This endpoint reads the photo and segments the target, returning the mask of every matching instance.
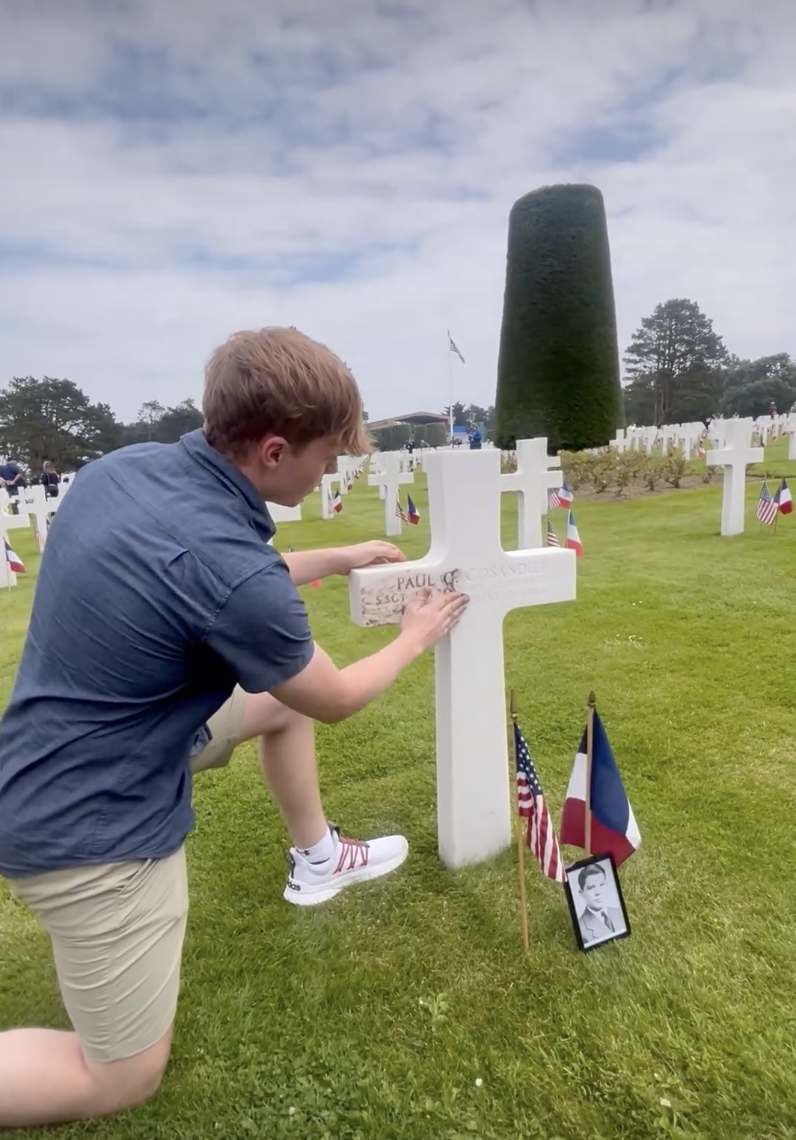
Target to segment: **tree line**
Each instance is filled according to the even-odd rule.
[[[661,426],[666,423],[706,421],[718,415],[758,416],[769,413],[772,402],[781,413],[796,405],[796,363],[786,351],[749,361],[731,354],[706,314],[690,299],[672,299],[658,305],[635,332],[624,356],[625,376],[623,387],[627,423]],[[143,404],[134,422],[119,422],[108,403],[93,403],[71,379],[15,377],[0,392],[0,454],[12,456],[38,471],[46,458],[62,470],[77,469],[90,460],[129,444],[151,441],[170,443],[203,424],[202,413],[191,398],[168,408],[154,399]],[[471,421],[483,425],[488,435],[494,427],[495,408],[453,403],[454,426],[466,427]]]
[[[750,361],[731,354],[707,317],[695,302],[687,299],[673,299],[659,305],[634,334],[624,357],[626,376],[624,391],[625,410],[628,423],[660,426],[667,423],[707,421],[717,416],[757,417],[768,413],[773,403],[779,412],[789,411],[796,402],[796,363],[785,351]]]
[[[0,453],[19,460],[35,471],[40,470],[44,460],[51,460],[59,470],[76,470],[93,459],[127,445],[151,441],[166,443],[175,442],[185,433],[202,426],[204,416],[191,398],[173,407],[165,407],[155,400],[144,403],[133,423],[119,422],[107,403],[92,403],[87,396],[73,381],[48,377],[40,379],[29,377],[14,377],[0,393]]]

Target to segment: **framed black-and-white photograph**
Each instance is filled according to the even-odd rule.
[[[614,861],[610,855],[588,857],[565,868],[567,896],[574,930],[579,948],[585,951],[626,936],[630,935],[630,925]]]

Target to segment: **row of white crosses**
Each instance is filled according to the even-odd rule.
[[[691,458],[705,432],[704,424],[699,421],[691,423],[663,425],[659,428],[652,426],[632,426],[617,431],[610,445],[619,452],[644,450],[648,456],[653,453],[655,446],[660,445],[660,453],[666,456],[670,447],[681,448],[683,453],[687,458]]]
[[[2,540],[7,540],[13,549],[13,541],[9,535],[12,530],[29,529],[32,521],[40,553],[43,553],[46,542],[50,516],[56,512],[72,482],[72,476],[65,476],[61,484],[59,497],[48,498],[43,486],[39,484],[20,488],[17,496],[11,497],[4,487],[0,488],[0,528]],[[10,568],[3,548],[0,570],[0,587],[10,587],[16,585],[17,576]],[[12,503],[16,505],[17,513],[11,514]]]
[[[501,456],[497,449],[474,451],[440,450],[425,457],[432,542],[427,557],[399,564],[353,571],[350,576],[351,617],[358,625],[375,626],[399,622],[405,605],[424,587],[446,591],[461,590],[471,597],[465,616],[435,650],[437,800],[439,849],[442,860],[450,869],[489,858],[510,844],[511,825],[502,626],[506,614],[515,609],[575,599],[575,552],[567,549],[539,548],[503,551],[500,532]],[[539,493],[523,483],[522,495],[539,505]]]
[[[355,474],[360,471],[365,459],[361,457],[340,456],[337,464],[338,468],[337,472],[329,474],[323,476],[320,485],[321,507],[321,515],[324,520],[334,517],[332,489],[336,484],[341,496],[348,493]]]

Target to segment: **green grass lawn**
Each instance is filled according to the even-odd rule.
[[[196,781],[197,828],[189,843],[192,902],[173,1060],[159,1095],[148,1106],[115,1119],[63,1129],[63,1136],[104,1138],[261,1137],[450,1140],[457,1137],[580,1140],[684,1136],[709,1140],[783,1140],[796,1137],[796,767],[793,754],[796,729],[796,514],[780,519],[776,534],[754,523],[755,484],[749,484],[747,534],[720,539],[720,486],[621,502],[609,498],[574,504],[586,556],[578,561],[578,601],[510,615],[505,630],[507,684],[516,689],[521,721],[557,822],[592,686],[641,829],[643,846],[621,871],[633,936],[584,956],[577,951],[562,890],[527,863],[531,955],[521,953],[514,854],[453,875],[441,867],[436,855],[433,661],[430,654],[406,673],[387,695],[347,723],[317,732],[322,784],[329,817],[361,837],[400,830],[410,838],[411,858],[397,874],[306,912],[283,903],[286,837],[273,804],[259,781],[252,747],[240,749],[230,769]],[[65,1024],[45,936],[34,919],[2,889],[0,896],[0,1015],[3,1027],[24,1023]],[[334,580],[304,591],[317,638],[341,666],[383,645],[395,632],[357,629],[348,620],[346,582]],[[277,544],[302,549],[380,535],[383,504],[360,481],[339,518],[323,523],[310,503],[302,523],[282,526]],[[0,701],[10,694],[39,564],[31,537],[14,542],[30,569],[16,591],[0,596]],[[423,481],[412,493],[424,516],[399,542],[410,556],[422,555],[430,538]],[[505,545],[514,545],[516,505],[503,496]]]

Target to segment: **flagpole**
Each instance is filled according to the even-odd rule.
[[[596,701],[595,692],[591,691],[588,696],[587,709],[587,723],[586,738],[587,748],[584,817],[584,849],[591,854],[591,840],[592,820],[591,797],[594,726],[594,716]]]
[[[529,937],[525,875],[524,848],[522,830],[522,818],[519,811],[519,799],[517,793],[517,774],[518,768],[516,750],[516,733],[517,713],[514,689],[510,689],[510,708],[512,724],[514,771],[511,777],[511,785],[514,789],[514,797],[516,809],[516,817],[515,828],[517,847],[521,930],[525,954],[529,953]]]
[[[452,355],[450,331],[448,328],[447,332],[448,338],[448,374],[449,402],[449,418],[450,446],[453,447],[453,428],[454,424],[453,403],[452,363]]]

